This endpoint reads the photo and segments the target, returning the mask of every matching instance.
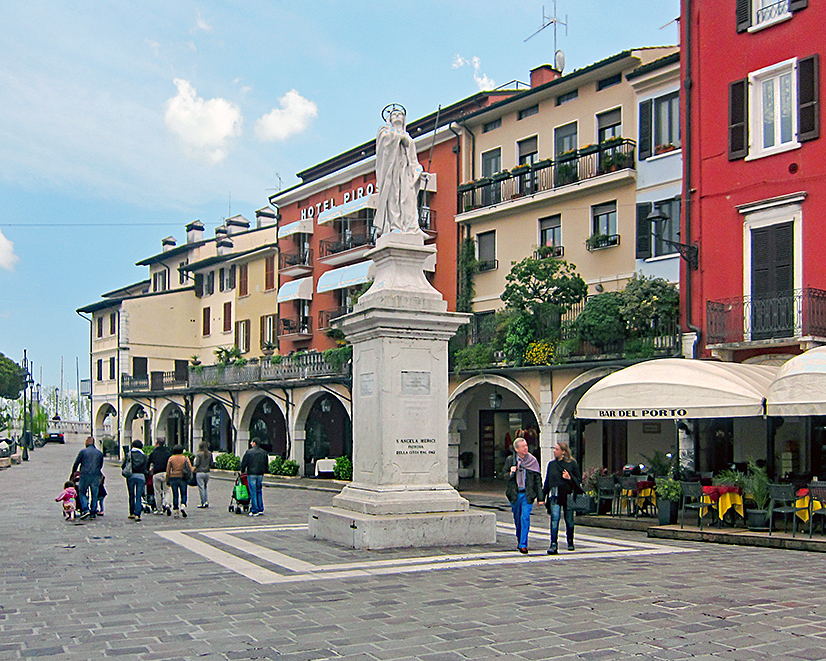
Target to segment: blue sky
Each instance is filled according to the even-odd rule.
[[[73,310],[98,299],[101,293],[147,277],[135,262],[160,250],[160,239],[171,234],[183,240],[183,225],[199,217],[211,231],[231,211],[251,219],[282,179],[284,188],[297,182],[295,173],[375,136],[384,104],[400,101],[415,119],[485,88],[517,79],[527,82],[529,69],[553,60],[553,30],[549,28],[525,43],[524,39],[541,25],[542,0],[452,0],[208,2],[90,2],[60,3],[29,0],[0,6],[0,242],[0,351],[19,361],[26,347],[45,386],[58,384],[61,355],[72,366],[80,355],[81,377],[88,376],[88,325]],[[570,25],[559,29],[557,46],[565,52],[567,72],[628,48],[678,43],[678,27],[672,21],[679,13],[679,0],[559,0],[557,14]],[[553,14],[553,1],[545,0],[545,14]]]

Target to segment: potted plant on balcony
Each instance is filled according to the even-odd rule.
[[[600,146],[596,144],[589,144],[579,149],[579,155],[585,155],[594,153],[599,152]]]
[[[766,467],[757,465],[753,460],[749,460],[747,473],[744,483],[744,490],[747,498],[754,503],[755,509],[746,509],[747,524],[751,531],[764,531],[769,529],[769,517],[767,509],[770,500],[769,487],[770,482]]]
[[[600,143],[603,148],[610,148],[615,147],[622,143],[624,139],[622,136],[613,136],[608,138],[601,143]]]
[[[502,170],[493,174],[491,178],[494,182],[499,182],[507,179],[511,177],[511,173],[507,170]]]
[[[667,153],[673,151],[677,149],[676,145],[669,143],[658,145],[655,146],[655,155]]]
[[[278,347],[277,343],[275,343],[270,341],[266,341],[261,344],[262,353],[268,357],[272,355],[276,351]]]
[[[534,171],[548,167],[552,165],[553,161],[549,159],[544,159],[534,162],[529,168]]]
[[[605,247],[608,245],[609,236],[600,232],[596,232],[586,239],[586,246],[587,250],[592,252]]]
[[[474,453],[470,451],[459,453],[458,460],[459,458],[460,467],[458,470],[458,477],[464,479],[473,478],[475,474],[475,470],[472,466],[474,458]]]

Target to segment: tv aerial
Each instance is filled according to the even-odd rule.
[[[568,18],[566,13],[564,22],[557,17],[556,0],[553,1],[553,16],[546,16],[543,4],[542,11],[542,26],[523,41],[526,42],[548,27],[553,26],[554,32],[554,68],[561,72],[564,68],[565,62],[564,54],[561,50],[557,49],[557,26],[561,25],[565,27],[565,36],[567,36]]]

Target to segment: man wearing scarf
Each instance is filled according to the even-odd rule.
[[[535,457],[528,451],[527,441],[519,435],[513,443],[514,454],[509,457],[505,465],[505,469],[508,480],[506,495],[511,504],[513,513],[519,553],[528,554],[527,544],[532,506],[535,499],[539,505],[543,504],[543,486],[539,463]]]

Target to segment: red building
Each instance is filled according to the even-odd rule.
[[[803,0],[682,0],[681,35],[682,46],[684,195],[682,241],[699,246],[699,269],[682,264],[681,285],[685,328],[697,332],[696,357],[715,355],[732,362],[772,360],[767,354],[795,354],[826,341],[826,243],[823,233],[826,211],[826,141],[820,139],[820,93],[824,80],[819,61],[826,44],[821,31],[826,18],[825,4]]]
[[[357,295],[372,276],[365,254],[374,247],[376,236],[370,199],[376,188],[375,159],[375,139],[299,173],[302,183],[271,196],[270,203],[278,209],[278,264],[273,260],[268,272],[279,289],[277,337],[261,340],[277,342],[282,355],[305,349],[325,350],[334,346],[335,342],[327,336],[332,320],[351,311]],[[461,128],[457,123],[463,116],[511,94],[512,90],[479,93],[441,110],[433,114],[408,124],[408,131],[416,142],[419,162],[426,171],[435,175],[428,178],[426,190],[420,193],[420,226],[427,236],[426,242],[437,247],[436,263],[429,265],[428,279],[447,301],[449,310],[455,310],[457,287],[456,261],[458,234],[455,221]]]

